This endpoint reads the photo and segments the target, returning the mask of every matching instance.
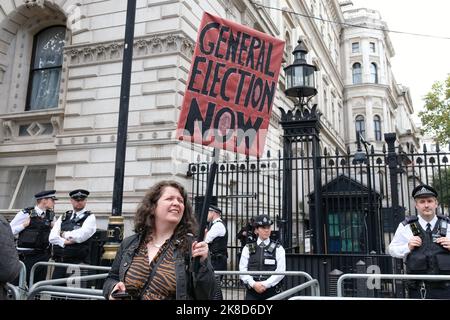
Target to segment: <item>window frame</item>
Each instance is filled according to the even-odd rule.
[[[29,72],[27,90],[27,95],[25,107],[25,112],[33,111],[53,109],[54,108],[35,109],[31,109],[31,101],[33,81],[33,75],[35,71],[44,70],[48,70],[61,69],[61,73],[62,75],[63,59],[60,66],[54,67],[42,68],[38,68],[34,69],[34,65],[36,61],[36,57],[37,43],[38,36],[47,30],[53,28],[64,28],[66,33],[65,32],[65,37],[67,32],[67,28],[65,25],[56,25],[52,25],[44,28],[38,31],[33,37],[33,41],[31,57]],[[58,99],[59,97],[59,91],[58,93]]]
[[[358,62],[355,62],[352,66],[352,83],[355,84],[361,84],[362,82],[362,64]],[[357,74],[355,72],[356,68],[355,67],[357,64],[359,67],[359,73]],[[356,75],[359,75],[359,81],[355,81],[355,79]]]
[[[362,115],[360,114],[355,117],[355,130],[356,136],[357,136],[359,132],[364,139],[366,136],[366,132],[365,117]],[[359,126],[359,128],[358,128],[358,124]],[[362,122],[362,127],[361,125]]]
[[[371,83],[379,84],[378,83],[378,68],[376,63],[372,62],[370,65],[370,77]]]
[[[17,182],[12,189],[12,194],[9,203],[1,203],[5,206],[0,208],[0,212],[5,210],[9,211],[13,210],[15,211],[20,209],[30,204],[15,205],[20,193],[23,192],[22,188],[26,179],[29,179],[29,175],[38,170],[45,170],[45,174],[46,178],[43,182],[43,186],[36,188],[33,192],[29,194],[25,193],[31,199],[35,193],[41,190],[46,189],[49,182],[52,181],[54,184],[54,176],[52,180],[49,180],[49,171],[56,168],[54,165],[49,164],[45,165],[27,165],[11,167],[6,166],[0,167],[1,170],[11,171],[11,169],[17,168],[18,171],[20,171],[18,175]]]
[[[378,141],[382,141],[382,133],[381,122],[381,118],[379,115],[375,115],[373,120],[374,122],[374,128],[375,140]]]

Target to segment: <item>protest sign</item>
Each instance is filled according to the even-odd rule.
[[[205,11],[200,25],[188,80],[177,129],[177,138],[183,140],[253,156],[261,156],[263,152],[273,104],[277,88],[277,84],[284,47],[284,41],[237,23],[213,15]]]

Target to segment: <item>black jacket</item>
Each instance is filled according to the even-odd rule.
[[[183,255],[175,248],[174,254],[176,277],[176,300],[203,300],[212,299],[215,289],[215,284],[214,271],[209,260],[205,260],[201,265],[197,274],[190,273],[188,268],[186,268],[186,263]],[[125,275],[132,262],[135,253],[139,246],[141,238],[141,234],[135,234],[123,240],[117,253],[111,269],[103,287],[103,294],[107,300],[117,282],[124,282]]]
[[[0,300],[6,299],[6,283],[11,282],[16,279],[20,271],[20,264],[18,255],[14,241],[14,239],[10,225],[3,216],[0,215]]]

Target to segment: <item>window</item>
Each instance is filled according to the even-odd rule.
[[[380,116],[376,115],[374,117],[374,127],[375,139],[376,141],[380,141],[382,140],[381,131],[381,120]]]
[[[370,53],[375,53],[376,51],[375,43],[374,42],[370,42],[369,45],[370,49]]]
[[[359,53],[360,49],[359,51],[359,42],[355,42],[353,43],[352,44],[352,53]]]
[[[340,211],[342,212],[328,212],[328,249],[330,253],[343,253],[341,252],[359,253],[364,250],[366,239],[366,233],[364,230],[364,216],[362,212]]]
[[[42,30],[35,36],[34,40],[31,66],[26,110],[36,110],[52,108],[56,108],[58,104],[59,89],[61,74],[63,55],[63,49],[65,42],[65,35],[66,29],[62,26],[56,26]]]
[[[360,115],[358,115],[355,119],[355,123],[356,134],[357,136],[359,132],[365,139],[365,121],[364,116]]]
[[[54,170],[50,170],[49,167],[26,166],[20,167],[0,168],[0,209],[21,209],[34,204],[34,194],[45,189],[47,182],[49,174],[51,175]]]
[[[371,63],[370,68],[370,75],[371,83],[378,83],[377,67],[375,63]]]
[[[358,84],[362,83],[362,77],[361,64],[359,63],[354,63],[352,69],[353,80],[353,84]]]

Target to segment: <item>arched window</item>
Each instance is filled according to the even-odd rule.
[[[362,77],[361,64],[359,63],[355,63],[354,65],[353,63],[352,70],[353,80],[353,84],[357,84],[362,83]]]
[[[357,136],[359,132],[365,139],[365,121],[364,116],[360,115],[358,115],[355,119],[355,123],[356,134]]]
[[[377,67],[375,63],[371,63],[370,68],[370,75],[371,83],[378,83],[378,80]]]
[[[374,117],[374,127],[375,139],[376,141],[380,141],[382,140],[381,127],[381,120],[380,116],[376,115]]]
[[[36,110],[52,108],[56,108],[58,104],[59,89],[61,74],[63,55],[63,50],[65,42],[65,36],[66,28],[62,26],[53,26],[45,29],[36,34],[34,40],[27,99],[26,110]]]

